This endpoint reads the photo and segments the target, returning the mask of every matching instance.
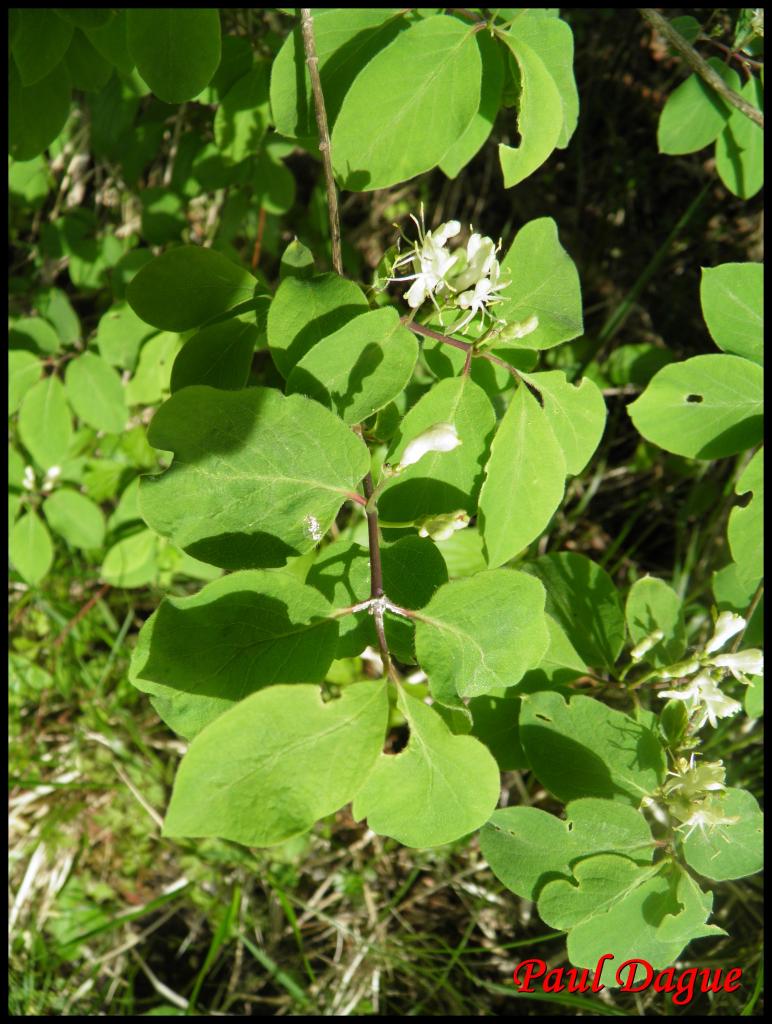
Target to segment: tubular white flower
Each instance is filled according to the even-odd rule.
[[[711,659],[711,664],[716,667],[728,669],[737,681],[748,683],[746,676],[759,676],[763,674],[764,663],[763,652],[758,649],[747,649],[747,650],[734,653],[718,655]]]
[[[417,462],[426,454],[430,452],[447,452],[453,450],[462,443],[453,425],[446,423],[438,423],[429,428],[408,443],[404,451],[399,464],[396,468],[397,472]]]
[[[444,288],[449,288],[448,279],[451,271],[458,261],[458,254],[451,254],[444,244],[460,231],[460,223],[454,220],[440,225],[435,231],[424,232],[420,223],[413,217],[419,231],[419,240],[412,251],[395,262],[393,270],[412,262],[415,273],[401,277],[388,278],[392,282],[414,281],[405,296],[409,306],[416,310],[429,296],[434,301],[434,294]]]
[[[22,485],[25,490],[34,490],[36,483],[35,473],[31,465],[27,465],[24,469],[22,480]]]
[[[696,715],[693,722],[694,728],[699,729],[708,720],[715,729],[718,719],[733,716],[742,710],[742,705],[722,692],[709,672],[704,671],[691,680],[687,687],[679,691],[663,691],[659,693],[660,698],[685,701],[690,715]]]
[[[502,300],[498,292],[505,286],[504,282],[500,282],[500,267],[498,261],[494,260],[490,270],[490,276],[482,278],[476,283],[473,290],[463,292],[458,298],[458,304],[461,308],[469,309],[468,315],[459,323],[454,326],[454,330],[461,330],[469,324],[480,311],[483,322],[489,313],[488,307]]]
[[[713,635],[704,648],[706,654],[710,654],[720,649],[730,639],[746,627],[746,620],[732,611],[725,611],[720,614],[715,624]]]
[[[467,243],[466,256],[466,265],[451,282],[454,289],[460,292],[472,287],[489,274],[495,260],[496,246],[491,238],[474,232]]]

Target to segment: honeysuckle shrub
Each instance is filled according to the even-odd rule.
[[[328,194],[389,188],[434,168],[455,178],[507,115],[520,144],[497,146],[504,185],[514,187],[570,142],[579,116],[571,29],[555,9],[307,11],[321,89],[312,88],[307,37],[293,9],[234,13],[224,35],[218,10],[17,10],[11,17],[10,172],[12,203],[40,206],[52,187],[45,151],[73,172],[88,145],[130,188],[168,130],[173,154],[119,233],[98,225],[74,203],[42,238],[45,259],[66,255],[72,284],[111,300],[89,342],[62,290],[44,285],[34,296],[34,314],[11,319],[11,557],[23,581],[37,585],[53,564],[52,535],[102,561],[101,579],[122,586],[168,583],[174,571],[205,582],[195,594],[165,596],[139,633],[130,678],[186,744],[163,827],[167,837],[220,837],[250,846],[279,845],[346,805],[375,832],[416,848],[448,843],[476,832],[493,872],[515,893],[536,901],[544,923],[567,932],[569,958],[593,968],[602,952],[667,967],[695,937],[714,935],[711,884],[752,874],[761,867],[761,813],[751,792],[726,785],[726,766],[700,748],[726,718],[761,715],[761,267],[731,263],[704,269],[701,300],[706,324],[721,353],[648,367],[645,390],[628,411],[642,438],[688,459],[749,458],[735,489],[752,500],[732,510],[727,533],[733,561],[713,576],[712,623],[687,630],[683,597],[663,579],[642,576],[624,594],[597,561],[573,550],[536,553],[571,480],[590,466],[606,426],[605,396],[590,374],[575,380],[549,358],[584,332],[580,277],[554,218],[537,217],[502,239],[418,208],[402,219],[372,278],[326,271]],[[294,241],[282,254],[278,282],[272,285],[230,245],[241,221],[279,255],[266,216],[290,212],[296,187],[284,159],[297,150],[320,152],[335,175],[314,190],[316,250]],[[498,807],[502,771],[528,770],[565,809],[564,817],[527,806]],[[201,189],[218,194],[219,230],[191,216]],[[747,127],[721,108],[717,130],[744,139]],[[68,120],[70,88],[85,95],[86,118]],[[603,368],[631,380],[632,355],[622,353]],[[396,730],[407,738],[398,753],[386,740]],[[329,128],[318,128],[322,96]]]

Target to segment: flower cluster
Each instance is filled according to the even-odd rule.
[[[686,831],[685,839],[698,827],[704,835],[718,825],[735,823],[737,818],[727,817],[723,809],[721,795],[726,789],[725,780],[725,769],[721,761],[696,763],[693,753],[688,761],[682,757],[678,758],[674,770],[667,773],[672,778],[663,786],[663,794],[666,798],[670,814],[681,823],[677,829]]]
[[[763,675],[763,653],[756,648],[727,654],[716,654],[733,637],[745,628],[747,620],[732,612],[727,611],[720,614],[715,624],[714,633],[701,652],[697,652],[687,660],[671,666],[659,674],[662,679],[681,679],[692,677],[683,689],[663,691],[658,695],[662,698],[684,701],[694,731],[699,730],[707,721],[715,728],[719,719],[733,716],[743,708],[740,703],[721,691],[719,684],[729,672],[738,681],[748,685],[752,677]]]
[[[392,267],[392,271],[408,266],[412,267],[413,273],[388,278],[394,282],[412,281],[405,297],[409,306],[415,310],[429,298],[441,316],[443,309],[455,308],[467,311],[460,322],[454,325],[455,330],[464,330],[479,313],[483,325],[487,317],[492,318],[489,307],[502,300],[500,293],[508,282],[503,280],[497,256],[501,242],[497,245],[489,238],[473,231],[464,249],[459,247],[451,251],[447,243],[461,232],[461,226],[457,219],[444,223],[433,231],[425,231],[422,207],[420,221],[411,215],[418,230],[418,240],[412,243],[409,252],[397,258]]]

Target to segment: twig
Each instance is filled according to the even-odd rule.
[[[261,206],[258,217],[258,221],[257,232],[252,256],[251,265],[252,270],[257,269],[260,258],[266,217],[266,211],[264,206]]]
[[[94,606],[107,592],[111,586],[109,583],[105,583],[80,609],[76,615],[67,623],[54,642],[54,647],[59,647],[63,642],[66,636],[77,623],[86,616]]]
[[[312,11],[308,9],[300,9],[301,17],[301,27],[304,47],[313,93],[316,118],[319,135],[319,149],[321,154],[326,184],[327,199],[330,227],[333,266],[337,274],[343,276],[343,271],[337,191],[334,180],[331,157],[330,138],[325,106],[318,66],[318,59],[315,46]]]
[[[381,656],[385,670],[391,675],[393,671],[385,634],[382,603],[378,600],[384,595],[378,519],[377,509],[373,508],[366,512],[368,528],[368,540],[370,559],[371,581],[371,598],[375,599],[373,606],[373,615]],[[365,497],[369,502],[374,490],[372,475],[369,471],[363,481]]]
[[[319,148],[321,153],[325,178],[332,247],[332,261],[336,273],[343,277],[343,270],[340,243],[340,223],[336,188],[333,174],[328,126],[324,98],[319,75],[313,30],[313,19],[311,9],[301,9],[301,26],[307,63],[313,91],[316,118],[320,139]],[[366,504],[371,580],[372,611],[384,670],[396,681],[396,673],[391,662],[385,635],[384,624],[383,581],[377,508]],[[372,474],[368,471],[363,481],[365,503],[369,502],[374,490]]]
[[[415,333],[420,335],[425,336],[460,349],[466,352],[473,348],[472,344],[458,340],[411,321],[409,317],[402,317],[402,323]]]
[[[720,76],[672,25],[655,10],[648,8],[638,8],[639,12],[644,19],[665,38],[670,45],[681,55],[689,66],[717,93],[728,103],[733,106],[761,128],[764,128],[764,115],[728,86]]]

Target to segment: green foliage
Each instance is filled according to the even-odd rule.
[[[67,564],[83,566],[103,589],[152,590],[128,615],[125,630],[143,614],[129,675],[166,725],[188,741],[164,822],[165,837],[223,839],[250,847],[309,842],[306,832],[347,805],[372,831],[418,849],[452,843],[480,829],[482,851],[502,884],[535,904],[545,925],[566,932],[570,962],[591,968],[604,951],[666,967],[697,937],[719,934],[698,877],[720,882],[760,870],[761,813],[750,790],[725,787],[723,762],[699,759],[699,730],[740,712],[761,715],[762,510],[762,265],[730,262],[703,269],[699,296],[707,329],[721,352],[685,357],[650,338],[617,347],[582,377],[575,372],[596,339],[585,333],[579,273],[550,216],[526,220],[518,198],[501,222],[508,249],[455,220],[464,168],[475,159],[514,188],[570,143],[579,117],[572,30],[555,9],[311,10],[311,22],[331,139],[319,138],[306,43],[297,24],[283,37],[286,10],[132,9],[117,11],[16,9],[10,27],[9,170],[12,241],[20,246],[9,327],[9,530],[14,588],[29,601]],[[693,587],[689,574],[709,558],[694,545],[676,551],[672,585],[628,560],[620,536],[586,528],[582,516],[608,471],[618,437],[605,438],[608,397],[637,389],[625,427],[680,458],[673,472],[695,478],[683,518],[737,494],[727,525],[729,564]],[[676,157],[716,144],[716,173],[735,197],[752,197],[762,186],[760,129],[695,76],[675,89],[659,118],[659,151]],[[346,235],[363,199],[342,196],[345,275],[327,271],[330,234],[321,150],[347,193],[396,189],[367,205],[374,219],[413,216],[419,235],[386,251],[369,288],[362,267],[379,262],[360,237]],[[502,770],[530,771],[554,813],[524,805],[498,809]],[[438,168],[458,181],[426,219],[412,179]],[[13,654],[14,686],[44,689],[53,684],[27,651]],[[713,59],[725,82],[761,110],[761,79],[746,65],[747,82]],[[686,462],[738,456],[735,475],[712,483]],[[703,637],[713,614],[717,633],[731,620],[735,646]],[[657,454],[640,444],[629,464],[652,466]],[[609,434],[620,429],[619,407],[609,402]]]

